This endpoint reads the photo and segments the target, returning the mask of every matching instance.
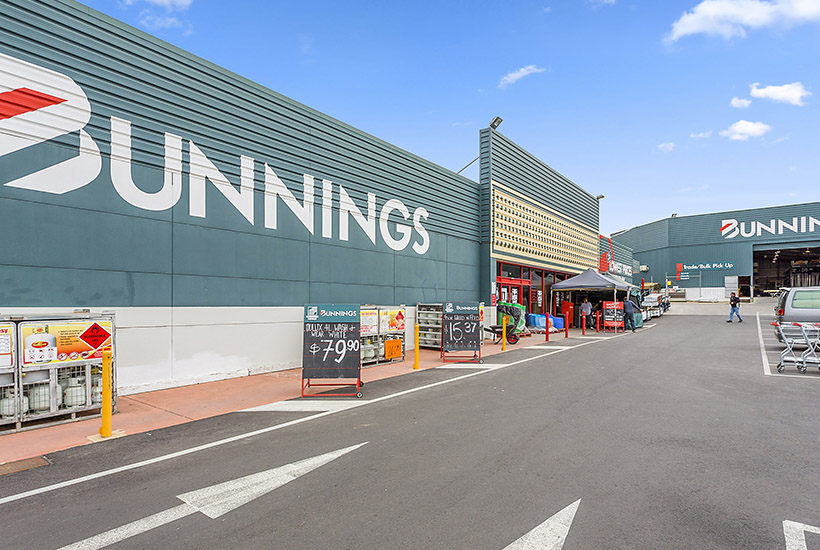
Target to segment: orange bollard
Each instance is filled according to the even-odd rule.
[[[102,424],[99,433],[102,437],[110,437],[112,434],[112,410],[113,406],[112,385],[112,354],[110,350],[103,351],[102,374],[103,392],[101,410]]]

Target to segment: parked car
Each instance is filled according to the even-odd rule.
[[[640,306],[643,309],[647,309],[650,311],[651,317],[661,317],[665,311],[662,301],[663,297],[660,293],[650,293],[643,297]]]
[[[784,288],[779,295],[775,308],[775,318],[778,323],[820,322],[820,286],[806,287]],[[787,337],[801,335],[798,327],[782,327]],[[778,341],[783,342],[779,332],[775,331]]]

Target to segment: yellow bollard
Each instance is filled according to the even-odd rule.
[[[414,331],[415,335],[414,362],[413,369],[417,371],[420,367],[419,350],[419,339],[420,325],[416,322]]]
[[[506,331],[507,323],[507,316],[503,314],[502,319],[502,351],[506,351],[506,344],[507,342],[506,335],[507,329]]]
[[[110,350],[103,351],[102,376],[102,402],[101,407],[102,425],[98,433],[103,437],[110,437],[112,434],[112,410],[113,406],[112,399],[112,355]]]

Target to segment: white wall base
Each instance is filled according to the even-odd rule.
[[[116,338],[115,343],[117,394],[125,395],[218,380],[297,368],[301,367],[303,318],[303,307],[262,307],[256,308],[213,307],[207,308],[94,308],[91,313],[115,312]],[[41,314],[58,316],[72,313],[74,308],[27,308],[1,313],[22,315]],[[415,307],[406,307],[405,343],[407,351],[414,350]]]

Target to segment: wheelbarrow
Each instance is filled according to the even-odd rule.
[[[491,333],[493,336],[493,344],[497,344],[501,342],[503,328],[502,325],[491,325],[488,327],[484,327],[484,331]],[[519,337],[516,333],[514,324],[508,324],[506,328],[506,339],[509,344],[515,344],[519,341]]]

